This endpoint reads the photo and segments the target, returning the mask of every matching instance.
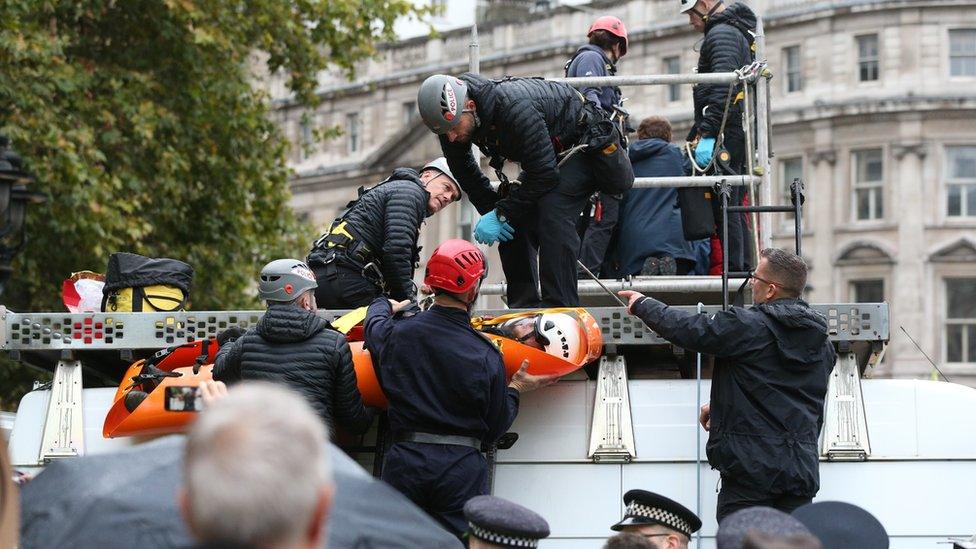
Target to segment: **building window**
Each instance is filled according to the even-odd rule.
[[[880,303],[885,301],[884,292],[884,281],[881,279],[872,279],[870,280],[857,280],[851,282],[850,291],[852,302],[857,303]]]
[[[945,330],[946,338],[946,362],[953,363],[969,363],[976,362],[976,278],[957,278],[955,279],[946,279],[946,297],[947,309]]]
[[[461,239],[471,241],[473,240],[473,232],[475,223],[478,218],[478,213],[466,196],[464,196],[459,204],[458,215],[458,225]]]
[[[410,125],[418,116],[418,112],[415,100],[407,102],[403,103],[403,115],[405,124]]]
[[[783,49],[783,54],[786,77],[786,92],[789,93],[801,91],[803,86],[800,50],[800,46],[792,46]]]
[[[360,140],[360,119],[358,113],[346,114],[346,126],[347,144],[348,152],[353,153],[358,151],[361,145]]]
[[[855,217],[856,221],[877,220],[882,219],[884,215],[883,186],[883,162],[881,149],[872,149],[853,152],[854,175],[853,192],[853,200]]]
[[[781,174],[782,204],[787,206],[792,205],[791,194],[791,187],[794,179],[798,178],[802,180],[803,176],[802,170],[803,164],[801,156],[794,158],[789,158],[781,160]],[[784,213],[785,219],[790,221],[789,225],[792,225],[792,221],[795,217],[794,213]]]
[[[680,74],[680,57],[676,56],[671,57],[662,58],[663,70],[664,74]],[[681,93],[681,85],[677,84],[672,84],[667,86],[667,101],[672,102],[679,101]]]
[[[976,146],[952,146],[946,148],[946,164],[947,215],[951,217],[976,217]]]
[[[875,81],[879,79],[879,55],[878,34],[871,34],[856,37],[858,53],[858,67],[859,81],[864,82],[871,81]]]
[[[950,51],[949,55],[950,67],[950,76],[955,76],[972,77],[976,76],[976,29],[960,29],[949,31],[950,43]]]
[[[301,158],[305,159],[309,157],[314,143],[313,130],[311,122],[307,117],[303,117],[300,123],[300,140]]]

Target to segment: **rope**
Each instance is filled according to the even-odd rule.
[[[734,71],[739,81],[730,83],[723,112],[722,120],[718,134],[716,138],[716,144],[708,163],[703,167],[697,163],[689,142],[685,142],[685,151],[691,162],[693,169],[693,174],[704,174],[713,167],[717,152],[724,143],[724,131],[727,124],[729,112],[732,102],[733,92],[736,86],[740,82],[745,82],[755,80],[761,73],[762,68],[766,65],[766,60],[756,60],[750,64]],[[746,152],[751,155],[751,150]]]

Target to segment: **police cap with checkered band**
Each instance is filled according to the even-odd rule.
[[[664,496],[644,490],[634,489],[628,491],[623,498],[626,509],[624,518],[610,528],[615,531],[620,531],[629,526],[649,525],[658,524],[682,533],[690,538],[692,534],[700,529],[702,525],[700,518],[691,511],[679,503]]]
[[[539,540],[548,537],[550,533],[549,525],[545,519],[529,509],[510,501],[493,496],[476,496],[468,501],[463,508],[464,515],[469,524],[469,535],[498,546],[517,548],[538,548]]]

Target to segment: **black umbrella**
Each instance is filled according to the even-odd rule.
[[[183,436],[167,438],[116,453],[55,461],[21,490],[21,548],[164,548],[188,546],[193,543],[177,509],[176,494],[182,483]],[[331,461],[336,484],[336,494],[328,525],[328,547],[335,549],[364,547],[417,548],[458,548],[461,543],[404,497],[387,485],[370,477],[362,468],[334,446],[330,446]]]

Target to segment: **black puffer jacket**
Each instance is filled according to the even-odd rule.
[[[828,340],[826,319],[801,300],[782,299],[747,308],[734,307],[710,317],[671,308],[651,298],[645,298],[635,305],[634,311],[650,328],[672,343],[689,350],[713,355],[720,359],[713,374],[710,403],[711,423],[707,448],[709,463],[723,475],[770,495],[786,494],[813,497],[819,489],[819,460],[818,437],[822,426],[828,378],[835,361],[835,351]]]
[[[365,432],[373,418],[364,406],[358,387],[349,346],[344,336],[332,329],[327,321],[310,312],[291,305],[272,305],[257,324],[238,339],[220,348],[214,364],[213,379],[231,383],[243,380],[262,380],[285,384],[303,395],[332,430],[335,421],[354,434]]]
[[[428,214],[429,194],[424,187],[417,172],[408,168],[397,168],[388,179],[366,192],[343,217],[372,251],[372,257],[380,262],[389,297],[397,300],[412,299],[416,292],[413,282],[414,266],[418,258],[417,245],[421,225]],[[310,252],[308,259],[310,265],[325,263],[326,249],[317,247]]]
[[[704,39],[701,47],[697,73],[731,72],[752,63],[752,55],[749,41],[741,28],[755,29],[757,22],[755,15],[748,6],[738,2],[730,5],[726,9],[710,18],[706,24]],[[697,84],[694,88],[695,123],[689,135],[689,140],[699,133],[703,136],[716,137],[721,127],[722,117],[729,89],[728,84]],[[741,102],[731,106],[726,126],[742,130],[741,118],[742,106]]]
[[[479,213],[484,214],[496,208],[509,219],[519,219],[532,210],[539,198],[558,185],[558,149],[566,149],[576,144],[580,137],[579,126],[584,103],[579,93],[568,85],[530,78],[511,78],[500,81],[489,80],[477,75],[467,73],[459,77],[468,85],[468,94],[476,103],[480,126],[475,131],[471,141],[489,158],[499,155],[503,158],[520,164],[522,172],[522,185],[500,200],[479,168],[467,144],[451,143],[441,135],[442,150],[453,173]]]

